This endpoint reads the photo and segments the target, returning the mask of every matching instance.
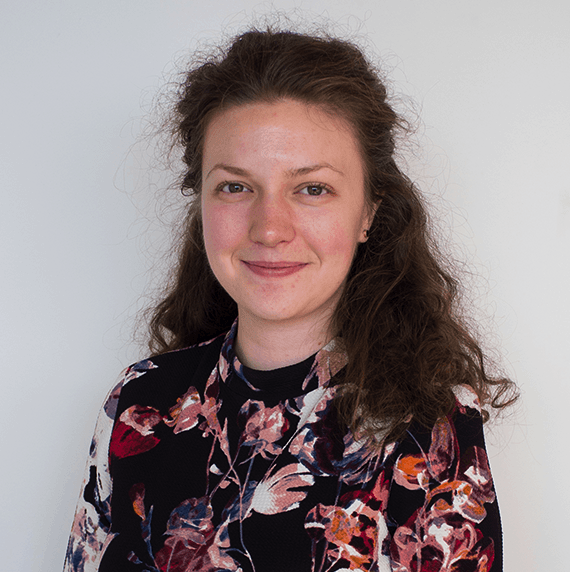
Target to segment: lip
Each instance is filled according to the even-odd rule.
[[[242,260],[243,264],[252,272],[260,276],[269,277],[285,277],[296,273],[300,271],[308,265],[307,263],[297,262],[287,262],[283,261],[279,262],[259,261],[248,261]]]

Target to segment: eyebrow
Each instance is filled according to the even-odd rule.
[[[289,178],[293,178],[315,172],[324,169],[329,169],[344,176],[343,172],[326,162],[289,170],[285,172]],[[247,170],[223,163],[217,163],[207,174],[206,179],[216,170],[223,170],[235,175],[247,177],[252,175]]]

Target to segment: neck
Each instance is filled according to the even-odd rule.
[[[237,356],[242,363],[248,367],[259,370],[270,370],[298,363],[311,356],[324,346],[331,338],[328,329],[328,319],[326,324],[310,324],[295,322],[289,323],[265,321],[257,319],[248,315],[239,315],[238,328],[235,347]]]

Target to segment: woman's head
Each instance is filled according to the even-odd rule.
[[[398,122],[397,116],[387,101],[386,88],[371,65],[355,45],[333,38],[314,37],[288,32],[250,31],[236,38],[224,57],[211,60],[189,72],[183,85],[177,107],[178,117],[177,135],[184,148],[184,158],[187,168],[182,185],[184,189],[200,191],[202,148],[206,128],[213,115],[231,107],[258,102],[269,102],[287,99],[318,106],[324,111],[343,118],[350,123],[360,145],[366,172],[367,189],[371,203],[375,203],[382,195],[386,183],[383,171],[391,161],[394,150],[393,132]]]
[[[257,104],[269,104],[286,101],[298,102],[329,116],[331,120],[344,123],[356,141],[363,169],[365,198],[368,213],[373,213],[383,199],[387,215],[382,234],[377,231],[379,217],[369,223],[370,244],[357,249],[356,258],[366,258],[366,250],[379,251],[379,241],[387,239],[386,220],[401,225],[402,207],[417,203],[413,188],[394,162],[394,133],[399,125],[399,118],[388,102],[386,89],[375,70],[359,49],[352,44],[335,38],[315,37],[288,32],[251,31],[237,37],[225,53],[204,62],[188,72],[182,84],[176,109],[176,136],[182,148],[186,170],[182,178],[182,188],[191,194],[201,195],[204,177],[203,168],[205,135],[214,118],[233,110]],[[203,253],[203,242],[200,203],[197,199],[189,214],[189,244],[191,248],[198,245]],[[397,197],[402,194],[409,195],[402,200]],[[392,204],[398,212],[394,217]],[[389,195],[395,194],[395,203]],[[400,228],[394,234],[401,234]]]
[[[208,127],[220,117],[231,117],[232,111],[292,101],[327,115],[332,122],[342,123],[353,136],[361,160],[364,196],[370,218],[367,240],[360,241],[330,322],[330,332],[342,336],[349,357],[338,401],[340,414],[353,428],[380,427],[394,434],[410,416],[427,425],[450,410],[454,402],[452,387],[465,382],[475,388],[483,401],[499,405],[499,398],[510,388],[508,382],[487,377],[483,354],[456,312],[457,283],[440,265],[428,227],[426,212],[418,191],[394,161],[395,132],[401,121],[387,100],[386,89],[375,70],[355,45],[338,39],[291,33],[253,30],[237,37],[228,50],[199,64],[187,73],[176,104],[174,134],[183,151],[182,188],[199,196],[203,186],[204,143]],[[188,213],[178,269],[165,299],[157,306],[151,326],[153,352],[179,348],[210,338],[228,329],[237,314],[236,304],[211,273],[205,253],[200,201],[195,199]],[[492,385],[498,385],[497,398],[493,399]]]
[[[295,338],[308,355],[322,346],[330,335],[329,326],[331,315],[336,307],[358,246],[366,241],[373,213],[367,204],[364,181],[364,169],[359,146],[350,126],[340,117],[322,112],[320,107],[308,105],[297,100],[281,99],[270,103],[257,102],[235,106],[215,114],[207,126],[203,151],[202,169],[201,212],[205,249],[212,271],[222,286],[237,303],[240,321],[239,344],[242,330],[254,322],[257,331],[261,324],[271,324],[272,329],[287,324],[295,328]],[[303,331],[310,332],[311,346],[299,333]]]

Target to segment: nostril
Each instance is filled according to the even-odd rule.
[[[295,228],[291,217],[287,210],[287,208],[279,205],[273,205],[255,209],[252,213],[252,218],[250,228],[250,239],[255,242],[270,246],[274,246],[282,242],[290,242],[295,236]]]

